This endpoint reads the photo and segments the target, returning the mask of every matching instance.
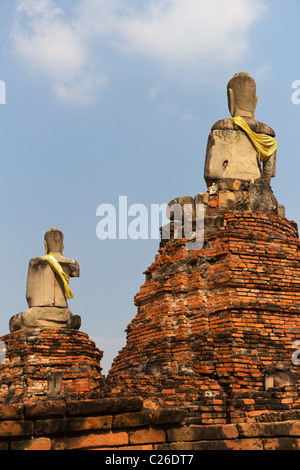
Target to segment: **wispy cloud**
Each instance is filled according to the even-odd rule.
[[[269,65],[264,65],[255,71],[255,75],[256,79],[264,79],[268,77],[271,71],[271,66]]]
[[[105,75],[99,74],[99,75],[92,73],[85,72],[80,74],[77,81],[75,77],[73,80],[65,81],[58,82],[54,84],[54,90],[57,97],[63,100],[73,102],[80,104],[88,104],[93,101],[97,98],[97,91],[99,87],[108,81],[108,79]]]
[[[136,12],[126,17],[121,18],[118,25],[119,32],[123,39],[122,46],[127,52],[134,52],[153,57],[172,69],[192,71],[199,68],[203,70],[209,68],[211,63],[222,65],[227,62],[231,64],[241,57],[249,48],[249,29],[254,21],[258,19],[264,8],[262,0],[232,0],[228,3],[221,0],[170,0],[150,2],[147,8],[140,12]]]
[[[67,80],[73,77],[76,73],[84,64],[86,51],[83,44],[76,35],[72,26],[65,21],[63,11],[51,0],[43,0],[39,2],[32,0],[22,0],[17,3],[16,12],[18,16],[12,32],[15,46],[15,51],[20,58],[30,64],[36,70],[41,70],[48,76],[56,80]]]
[[[195,73],[200,76],[227,65],[233,65],[244,56],[250,46],[250,28],[265,10],[264,0],[232,0],[228,2],[221,0],[154,0],[144,1],[130,0],[126,2],[119,0],[74,0],[69,15],[53,0],[16,0],[16,21],[12,31],[15,53],[21,59],[34,71],[41,72],[52,82],[55,93],[61,99],[86,103],[94,99],[99,87],[109,79],[103,68],[101,52],[105,49],[117,51],[121,54],[129,54],[142,56],[154,61],[165,70],[192,77]]]
[[[102,73],[91,72],[92,65],[87,44],[77,30],[76,24],[66,17],[63,10],[52,0],[41,0],[37,2],[33,0],[19,0],[16,7],[16,21],[12,30],[12,36],[14,44],[14,50],[18,58],[34,73],[42,73],[51,83],[56,96],[64,100],[86,104],[93,100],[98,86],[106,81],[107,77]]]

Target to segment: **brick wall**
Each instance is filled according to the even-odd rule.
[[[145,407],[142,398],[134,398],[86,400],[76,401],[62,399],[42,401],[36,403],[0,405],[0,450],[83,450],[87,449],[108,450],[145,450],[149,451],[206,450],[253,450],[300,449],[300,421],[293,419],[269,423],[265,422],[219,425],[200,425],[187,420],[185,412],[174,409],[150,409]]]

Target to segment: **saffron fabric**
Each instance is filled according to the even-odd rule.
[[[272,137],[266,134],[260,134],[253,131],[251,129],[244,120],[244,119],[239,116],[233,118],[234,122],[245,131],[254,145],[260,155],[262,161],[265,162],[276,152],[277,148],[277,141]]]
[[[73,293],[69,285],[69,275],[66,274],[59,263],[56,259],[56,258],[49,254],[46,254],[45,256],[48,262],[52,268],[59,277],[62,280],[65,292],[66,298],[69,299],[74,297]]]

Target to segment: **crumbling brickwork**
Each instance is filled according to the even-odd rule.
[[[257,98],[255,81],[245,72],[234,75],[227,85],[228,104],[231,117],[220,120],[212,127],[207,146],[204,173],[208,190],[193,197],[185,196],[172,200],[167,211],[170,223],[163,227],[159,253],[145,273],[146,279],[135,299],[137,313],[127,328],[127,343],[114,360],[108,376],[102,377],[100,362],[102,355],[88,335],[79,331],[81,320],[69,310],[67,301],[72,295],[68,280],[79,275],[79,264],[63,256],[63,233],[54,227],[44,235],[46,255],[32,259],[29,265],[26,297],[29,308],[10,318],[10,333],[0,339],[0,450],[68,450],[77,449],[173,451],[182,450],[277,450],[300,449],[300,369],[297,349],[300,330],[300,253],[297,225],[285,219],[285,209],[274,196],[270,183],[276,172],[277,148],[274,130],[255,119]],[[204,221],[203,245],[196,247],[185,231],[188,225],[193,229]]]
[[[161,404],[183,406],[194,412],[198,409],[204,419],[206,412],[208,422],[232,422],[236,420],[247,420],[247,406],[252,404],[254,408],[248,408],[249,416],[270,409],[265,384],[267,373],[283,363],[288,375],[293,369],[297,382],[299,366],[292,363],[293,343],[299,338],[300,324],[300,282],[299,243],[297,225],[273,214],[248,211],[225,211],[218,219],[219,226],[206,234],[203,250],[187,250],[185,239],[163,241],[154,262],[145,273],[146,281],[134,299],[139,311],[127,328],[127,343],[115,359],[104,388],[113,394],[140,392],[144,396],[155,396]],[[287,397],[295,408],[299,407],[298,391]],[[245,397],[241,412],[241,402],[237,408],[236,396]],[[260,407],[257,402],[260,396]]]
[[[156,259],[145,273],[146,279],[135,299],[138,313],[127,328],[127,343],[117,356],[107,377],[102,376],[100,363],[102,354],[86,334],[73,329],[32,329],[19,330],[2,337],[5,351],[0,366],[0,449],[119,449],[123,450],[234,449],[299,449],[300,385],[298,381],[299,365],[292,361],[295,341],[299,339],[300,284],[299,279],[299,242],[297,225],[275,214],[246,211],[216,211],[206,215],[207,229],[202,250],[188,250],[185,239],[162,240]]]
[[[101,384],[102,379],[100,361],[103,353],[97,349],[94,342],[90,340],[87,334],[76,330],[60,329],[33,330],[19,330],[4,336],[0,338],[5,347],[3,362],[0,366],[0,403],[13,403],[33,400],[37,398],[44,400],[48,398],[69,395],[75,395],[90,391]]]

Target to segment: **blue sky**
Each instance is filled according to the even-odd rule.
[[[299,223],[299,156],[300,106],[292,103],[292,82],[300,80],[299,59],[299,21],[300,5],[298,0],[230,0],[80,0],[66,1],[38,0],[0,0],[0,79],[6,84],[6,104],[0,104],[1,196],[1,279],[0,335],[8,334],[9,317],[27,308],[25,294],[29,258],[44,255],[43,235],[52,226],[59,227],[65,234],[65,256],[78,260],[81,268],[80,278],[70,280],[75,297],[68,302],[71,310],[82,317],[82,328],[104,353],[102,364],[106,374],[113,358],[125,343],[125,329],[137,312],[133,300],[144,280],[143,272],[153,261],[158,249],[159,240],[99,240],[96,235],[97,218],[96,209],[100,204],[111,203],[118,209],[119,196],[127,196],[128,205],[138,203],[146,205],[168,203],[173,197],[197,194],[206,190],[203,173],[207,137],[214,122],[228,116],[226,89],[227,82],[236,72],[245,71],[255,78],[259,97],[256,118],[274,127],[278,142],[277,176],[272,182],[272,188],[279,202],[286,205],[286,217]]]

